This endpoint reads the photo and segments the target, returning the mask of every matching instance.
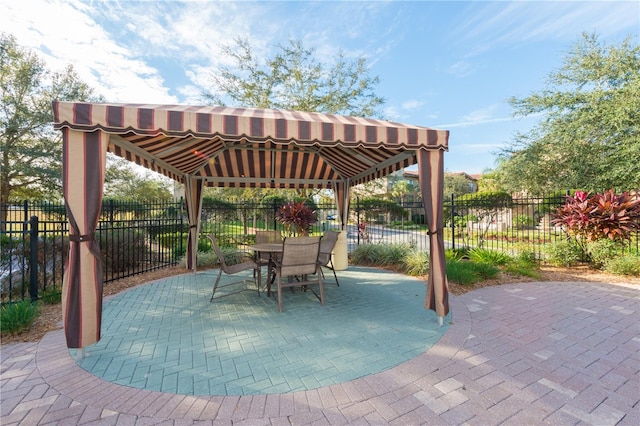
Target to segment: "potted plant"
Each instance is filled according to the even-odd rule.
[[[278,209],[276,216],[276,220],[280,223],[284,225],[286,231],[289,236],[308,236],[311,229],[312,224],[317,221],[315,212],[302,201],[298,202],[289,202]]]

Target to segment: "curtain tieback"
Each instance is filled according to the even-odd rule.
[[[90,233],[92,234],[80,235],[75,234],[69,235],[69,240],[73,242],[77,242],[94,241],[95,239],[95,233]]]
[[[442,234],[443,228],[440,228],[435,231],[428,231],[427,234],[429,236],[437,234]]]

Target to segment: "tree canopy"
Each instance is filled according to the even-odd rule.
[[[143,202],[160,201],[168,201],[172,199],[173,195],[170,189],[173,181],[159,174],[146,170],[140,173],[136,172],[128,160],[111,155],[108,155],[108,165],[105,176],[104,193],[105,196],[118,199],[132,199]]]
[[[225,105],[224,98],[228,98],[238,107],[272,108],[381,118],[377,108],[384,103],[383,99],[375,94],[374,88],[378,83],[378,77],[370,77],[366,59],[362,57],[349,61],[343,52],[338,52],[332,64],[316,60],[315,48],[306,48],[300,40],[290,40],[287,45],[278,45],[274,55],[262,62],[258,60],[253,48],[246,39],[237,38],[234,45],[225,46],[222,53],[232,61],[233,66],[221,66],[212,78],[213,91],[203,94],[206,99],[214,104]]]
[[[528,133],[516,135],[510,147],[502,152],[497,168],[504,186],[513,191],[526,189],[534,194],[571,188],[599,191],[610,188],[623,190],[640,188],[640,78],[640,46],[633,44],[630,37],[617,45],[604,45],[594,33],[584,35],[567,54],[561,67],[549,75],[546,89],[523,98],[510,98],[516,116],[542,115],[542,121]]]
[[[43,61],[35,54],[19,45],[15,37],[2,33],[0,39],[0,205],[6,205],[12,200],[20,198],[60,198],[61,134],[52,129],[52,101],[56,99],[63,100],[89,100],[93,95],[93,90],[79,79],[71,65],[61,72],[53,72],[47,69]]]

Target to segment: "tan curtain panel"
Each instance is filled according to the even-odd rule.
[[[445,256],[443,226],[443,187],[444,165],[444,152],[437,150],[432,151],[420,150],[418,153],[419,179],[426,219],[429,229],[430,262],[427,293],[424,307],[435,311],[439,317],[445,317],[449,311],[448,295],[449,291],[445,265]]]
[[[185,197],[186,207],[189,225],[189,231],[187,241],[187,250],[186,265],[187,269],[195,271],[197,268],[197,256],[198,240],[200,225],[199,220],[201,211],[203,187],[203,180],[188,176],[184,176],[185,188]]]
[[[68,348],[82,348],[97,342],[100,338],[103,286],[103,270],[100,249],[95,237],[95,233],[101,209],[108,140],[108,135],[100,131],[81,133],[63,129],[63,190],[70,226],[70,247],[67,266],[63,277],[62,298],[63,320],[66,339]]]

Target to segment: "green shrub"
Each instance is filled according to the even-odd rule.
[[[540,260],[536,252],[530,249],[524,249],[517,254],[509,263],[514,263],[519,264],[523,266],[533,266],[537,267],[540,263]]]
[[[468,256],[471,261],[475,263],[482,263],[494,265],[503,265],[510,261],[510,256],[502,252],[493,250],[485,249],[475,248],[470,250]]]
[[[605,264],[605,271],[617,275],[640,276],[640,255],[636,254],[626,254],[621,256],[620,256],[609,259]]]
[[[350,254],[351,263],[360,265],[391,266],[403,266],[408,256],[414,251],[410,244],[360,244]]]
[[[429,270],[429,253],[424,251],[411,251],[407,256],[404,261],[404,268],[405,272],[409,275],[415,276],[419,276],[428,274]]]
[[[546,252],[547,256],[546,261],[553,266],[563,266],[565,267],[574,266],[581,262],[582,254],[582,249],[577,243],[572,240],[559,240],[546,247]]]
[[[383,246],[378,244],[359,244],[350,254],[350,259],[353,264],[362,265],[379,265],[379,260],[382,256]]]
[[[43,292],[40,298],[43,303],[52,305],[56,304],[61,303],[62,292],[60,288],[52,287]]]
[[[605,238],[587,243],[587,248],[592,265],[597,268],[602,268],[609,260],[621,255],[624,249],[624,244],[618,241],[614,241],[607,238]]]
[[[140,253],[144,253],[145,239],[142,233],[133,229],[115,229],[112,231],[105,232],[100,234],[100,247],[104,264],[105,272],[112,273],[123,272],[138,266],[141,260]]]
[[[382,248],[381,253],[381,258],[378,260],[378,264],[382,266],[400,265],[404,264],[408,255],[413,251],[409,244],[384,244],[379,246]]]
[[[530,216],[525,214],[520,214],[522,215],[517,215],[514,219],[514,225],[516,228],[521,230],[528,229],[532,228],[535,224],[535,223],[534,219]]]
[[[198,251],[197,256],[197,267],[206,268],[218,268],[220,263],[217,254],[212,250],[208,250],[206,251]],[[221,247],[222,253],[228,265],[239,263],[241,256],[237,254],[239,253],[238,249],[231,247]],[[181,260],[182,265],[186,266],[186,255]]]
[[[539,212],[543,214],[548,213],[552,213],[565,204],[566,199],[567,195],[565,191],[559,191],[547,195],[543,198],[542,202],[539,206]]]
[[[448,281],[463,285],[471,285],[481,280],[480,276],[475,269],[473,264],[470,262],[455,260],[447,261],[446,268],[446,273]]]
[[[30,329],[31,326],[37,317],[39,313],[38,305],[28,300],[23,300],[23,301],[12,304],[2,306],[0,309],[0,330],[2,334],[7,334],[12,335],[19,334]]]
[[[473,269],[478,275],[481,279],[491,279],[495,278],[500,274],[500,270],[497,266],[487,263],[476,263],[472,262],[471,264]]]
[[[460,260],[466,258],[468,258],[469,253],[469,249],[465,248],[461,248],[459,249],[446,249],[445,252],[445,259],[448,260]]]
[[[509,207],[514,203],[510,193],[502,191],[480,191],[478,192],[465,194],[459,197],[459,201],[464,202],[465,206],[470,208],[491,209],[505,207]]]

